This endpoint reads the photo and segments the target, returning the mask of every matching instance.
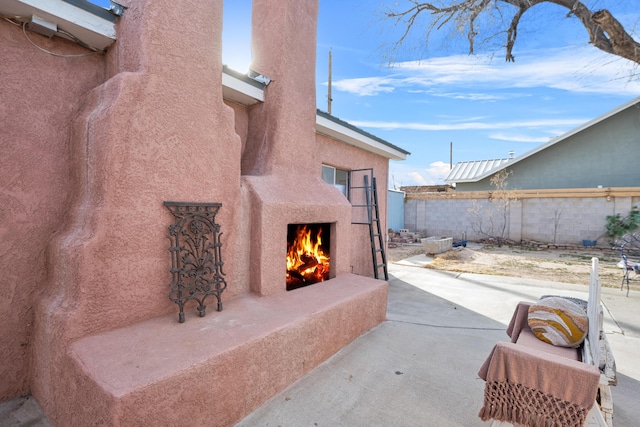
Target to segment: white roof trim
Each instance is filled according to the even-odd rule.
[[[223,95],[224,99],[241,104],[242,105],[249,106],[260,102],[264,102],[264,90],[231,75],[224,72],[222,73]]]
[[[317,114],[316,117],[316,132],[328,136],[337,140],[372,153],[385,157],[392,160],[406,160],[406,153],[402,152],[382,143],[328,119]]]
[[[115,23],[61,0],[0,0],[0,14],[7,16],[18,16],[29,18],[34,15],[54,24],[59,28],[73,35],[88,45],[100,49],[104,49],[111,45],[116,39]],[[59,37],[64,37],[61,33]]]

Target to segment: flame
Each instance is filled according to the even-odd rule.
[[[310,228],[306,225],[298,225],[296,232],[296,236],[292,244],[288,247],[287,256],[287,288],[293,289],[329,279],[330,257],[322,250],[322,228],[318,228],[317,234],[313,237]]]

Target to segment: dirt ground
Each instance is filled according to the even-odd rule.
[[[589,281],[589,269],[592,257],[599,258],[599,273],[602,286],[619,288],[622,280],[622,270],[616,266],[620,258],[617,253],[607,249],[593,249],[563,250],[553,249],[537,250],[521,246],[502,246],[484,245],[471,243],[465,248],[459,247],[442,254],[436,255],[431,263],[425,267],[441,270],[482,274],[500,275],[588,285]],[[421,244],[406,244],[388,250],[387,258],[389,262],[399,261],[406,258],[423,253]],[[631,289],[640,289],[640,281],[630,283]]]

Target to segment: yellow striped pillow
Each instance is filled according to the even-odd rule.
[[[528,313],[528,324],[536,337],[543,341],[556,346],[567,347],[577,347],[581,345],[585,338],[588,330],[588,319],[586,311],[580,306],[566,298],[558,297],[547,297],[530,306]]]

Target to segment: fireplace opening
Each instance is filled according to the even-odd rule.
[[[286,263],[287,267],[286,282],[286,289],[289,291],[324,281],[329,279],[330,271],[330,235],[331,223],[315,223],[313,224],[289,224],[287,232],[287,248]]]

